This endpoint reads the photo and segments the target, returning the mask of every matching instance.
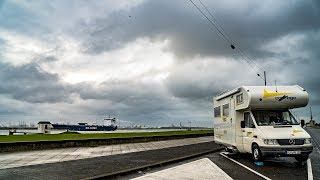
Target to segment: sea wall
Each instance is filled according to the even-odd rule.
[[[170,140],[174,139],[193,138],[205,136],[212,136],[215,134],[211,133],[208,133],[204,134],[196,134],[182,135],[160,136],[141,137],[119,138],[97,139],[70,140],[48,141],[21,142],[6,142],[0,143],[0,152],[4,152],[23,151],[31,150],[52,149],[56,148],[79,147],[93,147],[103,145],[117,144],[132,143],[136,143],[153,141]]]

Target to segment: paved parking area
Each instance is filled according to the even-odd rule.
[[[48,150],[31,151],[23,152],[0,153],[0,169],[4,169],[16,167],[33,165],[60,162],[90,158],[106,156],[136,152],[152,150],[174,147],[209,142],[213,141],[213,137],[208,137],[192,138],[175,140],[159,141],[154,142],[138,143],[124,144],[110,145],[94,147],[84,147],[68,148]]]
[[[140,171],[146,168],[147,169],[152,168],[155,166],[163,166],[168,162],[179,161],[182,159],[199,154],[221,150],[221,147],[211,141],[209,142],[199,143],[152,150],[106,156],[91,158],[59,162],[34,165],[17,167],[12,168],[0,169],[0,179],[8,179],[12,180],[17,179],[50,179],[54,180],[59,179],[94,179],[92,178],[105,179],[116,178],[124,172],[133,172]],[[131,179],[130,177],[125,179]]]

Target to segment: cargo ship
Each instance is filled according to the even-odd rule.
[[[111,124],[107,126],[103,125],[90,125],[87,123],[79,123],[75,125],[59,124],[52,124],[53,129],[63,130],[78,131],[115,131],[117,128],[116,124],[115,126],[116,118],[110,118],[110,115],[108,118],[104,119],[104,123],[106,121],[110,121],[111,123]]]

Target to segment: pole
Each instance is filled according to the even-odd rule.
[[[264,83],[266,87],[266,71],[264,71]]]

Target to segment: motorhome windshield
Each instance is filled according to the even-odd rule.
[[[257,125],[261,126],[276,125],[294,125],[298,124],[297,120],[294,117],[289,111],[275,111],[267,110],[269,111],[256,110],[258,111],[253,111],[253,115],[256,121]]]

